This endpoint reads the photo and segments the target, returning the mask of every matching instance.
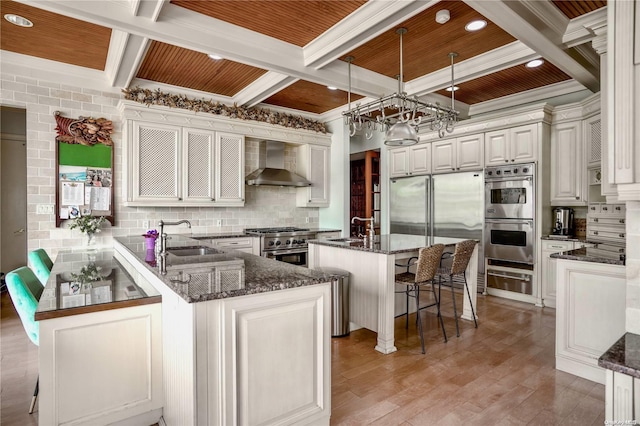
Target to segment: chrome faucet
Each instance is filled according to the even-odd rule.
[[[369,218],[354,217],[351,219],[351,223],[354,224],[356,219],[357,220],[364,221],[369,221],[369,230],[368,228],[370,238],[373,239],[373,238],[375,234],[374,222],[374,218],[373,216]]]
[[[164,231],[164,225],[179,225],[185,223],[189,229],[191,227],[191,223],[187,220],[182,220],[175,222],[167,222],[160,220],[158,224],[160,228],[160,251],[159,256],[166,256],[166,245],[167,235]]]

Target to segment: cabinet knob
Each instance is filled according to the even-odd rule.
[[[603,212],[604,211],[607,211],[609,209],[606,207],[602,207]]]
[[[598,231],[593,231],[594,236],[595,235],[598,235],[599,234]]]
[[[575,197],[577,201],[578,200],[581,198],[578,196]]]
[[[594,222],[598,222],[600,220],[598,218],[594,218],[593,220]]]
[[[455,171],[456,169],[457,168],[453,168],[451,169]]]
[[[510,161],[507,159],[506,158],[505,163],[508,163]]]
[[[619,234],[620,239],[621,238],[624,238],[626,236],[624,235],[626,234],[623,233]]]
[[[620,211],[621,209],[618,205],[617,207],[616,205],[615,210]]]
[[[210,199],[213,201],[215,201],[215,198]]]
[[[625,220],[624,219],[620,219],[619,222],[619,223],[624,224],[625,222]]]
[[[182,197],[179,197],[178,200],[181,201],[182,199]]]
[[[516,159],[512,159],[511,162],[514,162],[515,160]]]

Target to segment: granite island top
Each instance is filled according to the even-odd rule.
[[[399,234],[384,234],[382,235],[376,235],[373,240],[365,243],[364,239],[352,238],[343,238],[323,240],[309,240],[308,243],[313,244],[343,248],[351,250],[365,251],[369,252],[385,254],[393,254],[416,251],[420,248],[427,247],[434,244],[443,244],[446,246],[453,246],[457,243],[466,239],[460,238],[438,237],[429,237],[417,235]]]
[[[250,236],[258,236],[258,234],[248,233],[244,230],[240,231],[224,232],[193,233],[185,233],[183,228],[178,229],[181,232],[172,232],[168,233],[172,236],[175,235],[180,235],[184,237],[188,237],[201,240],[212,239],[239,238]],[[318,233],[333,232],[341,232],[341,229],[327,228],[304,228],[310,231]]]
[[[617,265],[625,265],[626,260],[626,256],[624,251],[624,247],[612,244],[596,243],[594,247],[587,247],[558,253],[554,253],[549,256],[552,258],[590,262]]]
[[[161,294],[151,287],[139,287],[124,268],[113,256],[113,250],[109,248],[99,248],[93,249],[81,248],[60,251],[57,255],[49,278],[41,295],[35,315],[36,321],[74,315],[161,302]]]
[[[283,262],[231,249],[215,249],[213,254],[193,256],[180,256],[168,255],[166,262],[166,274],[161,274],[158,260],[152,250],[147,250],[143,236],[130,236],[128,237],[114,237],[114,243],[117,251],[121,246],[138,259],[141,263],[167,286],[186,301],[191,303],[261,293],[318,284],[331,281],[332,275],[324,272],[317,271]],[[194,239],[184,235],[172,234],[167,243],[167,249],[208,245],[203,241]]]
[[[640,335],[627,332],[602,355],[598,360],[598,366],[617,372],[625,374],[633,377],[640,378]]]

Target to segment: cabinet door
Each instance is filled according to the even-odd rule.
[[[432,143],[432,172],[435,173],[450,172],[455,170],[456,166],[456,140],[454,139],[438,141]]]
[[[214,176],[215,178],[215,191],[214,196],[216,205],[231,206],[240,206],[244,205],[244,193],[245,189],[244,178],[244,135],[221,133],[216,133],[215,164]]]
[[[131,201],[178,201],[182,198],[180,169],[181,155],[181,132],[179,127],[151,123],[133,122],[133,148],[131,153],[133,157],[131,164],[131,178],[130,187]]]
[[[431,172],[431,153],[432,147],[430,143],[417,145],[408,148],[409,170],[409,175],[414,175],[427,174]]]
[[[302,207],[327,207],[329,204],[329,189],[330,185],[329,178],[329,170],[330,152],[329,147],[324,146],[306,145],[302,145],[298,147],[298,173],[304,177],[312,183],[311,187],[298,188],[297,202],[297,206]]]
[[[214,179],[213,174],[214,156],[215,132],[203,130],[184,128],[182,133],[183,139],[183,171],[182,175],[184,179],[183,192],[185,201],[194,202],[200,201],[210,203],[214,198]]]
[[[508,141],[508,130],[504,129],[485,133],[485,166],[496,165],[502,165],[509,162],[510,156]]]
[[[389,150],[389,171],[390,177],[400,177],[408,175],[409,171],[409,163],[408,159],[409,157],[408,148],[399,148],[395,149]]]
[[[509,129],[510,159],[511,162],[526,162],[535,161],[537,157],[538,125],[536,124],[533,124]]]
[[[457,170],[473,170],[482,169],[484,164],[484,134],[479,134],[456,138],[456,146]]]
[[[555,264],[550,257],[551,254],[572,250],[573,248],[573,242],[565,241],[554,241],[542,240],[541,243],[542,252],[541,275],[541,285],[543,302],[545,307],[556,308],[556,273]]]
[[[551,205],[563,205],[578,206],[587,204],[584,196],[586,184],[586,168],[583,161],[583,153],[581,137],[581,122],[568,122],[552,126],[551,143]]]
[[[583,130],[584,140],[587,157],[587,167],[599,167],[601,164],[601,143],[602,139],[601,124],[601,118],[600,113],[583,121]]]

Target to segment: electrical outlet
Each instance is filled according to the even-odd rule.
[[[309,223],[310,222],[310,218],[308,217],[306,217],[306,223]]]
[[[217,222],[217,226],[220,227],[223,225],[223,221],[222,219],[218,219]]]
[[[148,229],[150,225],[150,224],[149,220],[144,220],[142,223],[143,228]]]
[[[54,208],[55,207],[51,204],[38,204],[37,207],[37,214],[53,214]]]

